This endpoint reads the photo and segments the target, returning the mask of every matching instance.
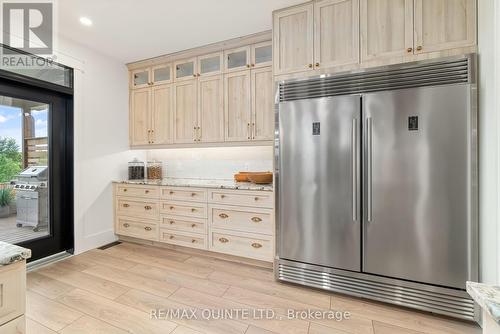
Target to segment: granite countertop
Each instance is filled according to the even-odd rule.
[[[495,322],[500,325],[500,286],[497,286],[480,283],[471,282],[467,282],[466,287],[468,293],[479,306],[492,317]]]
[[[0,242],[0,265],[6,265],[10,264],[27,259],[31,258],[31,250],[26,248],[21,247],[4,242]]]
[[[135,181],[116,181],[114,182],[119,183],[149,185],[170,186],[187,187],[229,189],[252,190],[269,191],[273,191],[273,184],[264,184],[264,185],[247,182],[237,182],[233,180],[221,179],[207,179],[185,178],[165,178],[158,181],[145,180]]]

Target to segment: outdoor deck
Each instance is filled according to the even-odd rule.
[[[42,230],[38,232],[34,232],[32,227],[16,227],[16,215],[12,215],[7,218],[0,218],[0,241],[9,242],[7,243],[15,244],[32,239],[40,238],[49,234],[47,230]]]

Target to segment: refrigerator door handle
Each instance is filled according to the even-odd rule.
[[[358,155],[357,157],[358,148],[357,150],[358,145],[357,141],[358,135],[357,136],[358,121],[355,117],[352,121],[352,136],[351,140],[352,166],[352,220],[356,222],[358,218],[357,215],[357,200],[358,192],[357,194],[358,182]]]
[[[367,179],[367,222],[372,222],[372,118],[368,117],[366,120],[367,136],[366,148],[367,158],[366,165],[367,163],[367,171],[366,175]]]

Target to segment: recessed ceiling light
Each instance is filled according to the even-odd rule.
[[[93,24],[92,20],[88,19],[90,18],[84,17],[80,17],[80,23],[83,25],[87,26],[91,26]]]

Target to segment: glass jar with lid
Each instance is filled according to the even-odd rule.
[[[145,178],[145,163],[141,161],[140,161],[136,158],[134,158],[133,161],[129,162],[128,165],[128,179],[131,180],[144,180]]]
[[[162,173],[162,162],[160,161],[148,161],[147,166],[147,176],[148,180],[160,180],[163,178]]]

